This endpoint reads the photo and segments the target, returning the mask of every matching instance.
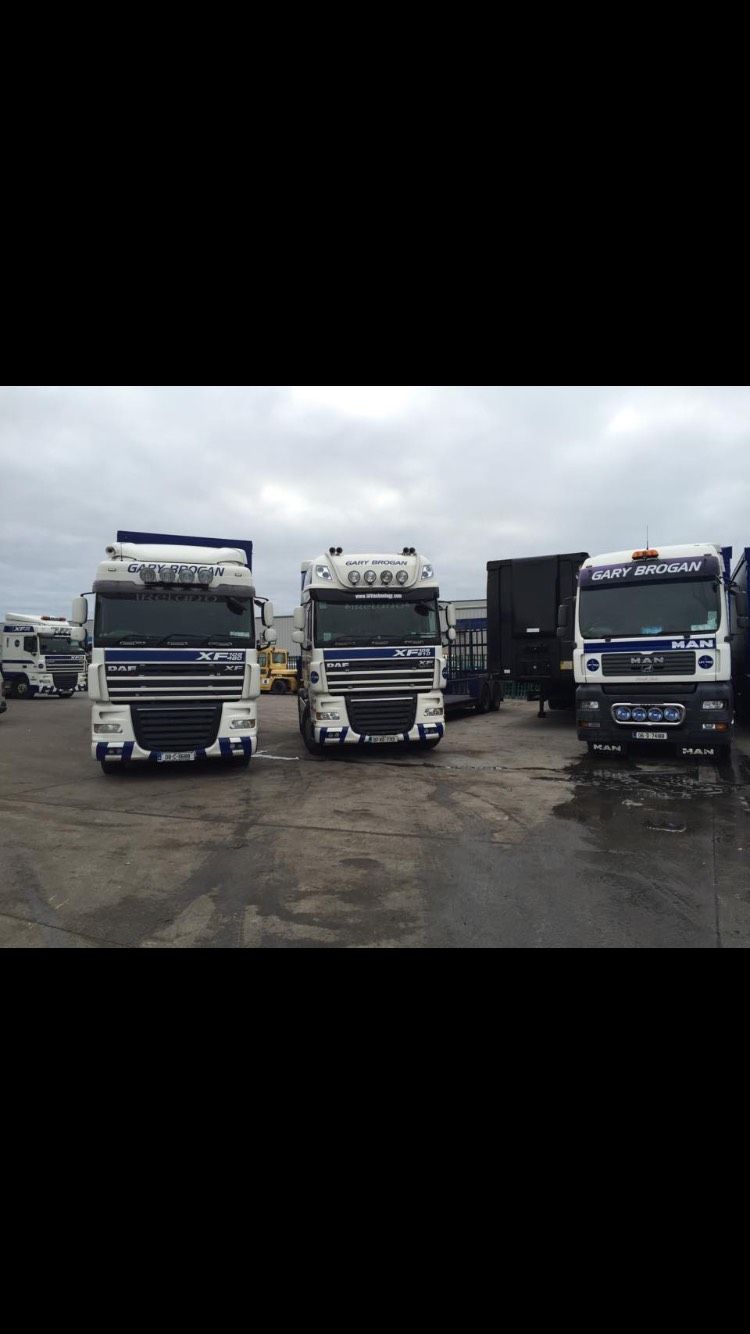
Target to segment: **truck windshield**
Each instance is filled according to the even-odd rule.
[[[408,601],[359,598],[350,602],[315,600],[315,643],[319,645],[423,642],[428,643],[440,642],[437,601]]]
[[[82,641],[73,641],[67,636],[60,635],[50,636],[40,634],[39,640],[40,646],[39,652],[43,655],[48,654],[52,655],[56,654],[69,655],[73,654],[81,656],[84,652],[84,645]]]
[[[586,637],[618,638],[676,634],[683,636],[716,631],[720,620],[720,585],[714,580],[693,579],[642,584],[580,589],[580,633]]]
[[[188,592],[130,592],[98,594],[96,600],[94,642],[99,646],[182,646],[205,645],[241,648],[254,647],[253,601],[208,593]]]

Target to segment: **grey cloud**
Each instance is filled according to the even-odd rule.
[[[334,543],[353,549],[417,547],[433,558],[445,596],[482,596],[486,559],[585,548],[592,552],[640,544],[647,524],[654,543],[705,540],[749,546],[747,453],[750,442],[750,390],[743,387],[422,388],[409,391],[295,390],[284,388],[32,388],[0,389],[0,610],[65,613],[74,594],[88,589],[106,543],[123,527],[253,538],[257,587],[284,612],[297,602],[299,561]]]

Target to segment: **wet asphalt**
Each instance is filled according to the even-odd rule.
[[[643,750],[627,761],[591,759],[576,738],[572,715],[556,711],[540,721],[534,705],[510,700],[495,714],[466,713],[449,720],[446,737],[434,752],[400,747],[342,748],[323,760],[308,755],[298,736],[295,699],[264,696],[261,702],[261,749],[247,770],[228,770],[223,765],[138,767],[107,778],[89,755],[89,708],[87,699],[12,701],[0,721],[0,945],[7,947],[615,947],[733,947],[750,945],[750,732],[738,729],[732,759],[723,764],[677,761],[666,748]]]

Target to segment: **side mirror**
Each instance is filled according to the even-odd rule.
[[[269,627],[273,625],[274,610],[272,601],[266,600],[262,605],[262,622],[264,626]]]
[[[72,605],[71,622],[75,625],[84,626],[88,618],[88,603],[85,597],[80,596],[73,599]]]
[[[294,629],[291,634],[291,638],[293,642],[302,645],[304,642],[304,634],[303,630],[299,629]]]
[[[296,607],[293,612],[293,626],[295,631],[303,631],[305,627],[305,609],[302,607]],[[295,642],[303,642],[300,640],[295,640]]]
[[[273,645],[277,640],[277,631],[271,627],[264,627],[263,640],[266,645]]]
[[[573,627],[573,604],[568,601],[559,605],[558,609],[557,626],[556,634],[558,639],[563,639],[570,638]]]
[[[85,642],[86,634],[85,625],[74,625],[71,630],[70,635],[71,640],[78,642]]]
[[[457,637],[457,632],[454,625],[449,625],[447,632],[446,631],[449,642],[454,642]]]
[[[456,616],[455,605],[452,603],[447,603],[445,609],[445,616],[447,627],[455,627],[456,623]]]

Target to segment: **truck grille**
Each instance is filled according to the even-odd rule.
[[[634,675],[642,679],[646,677],[653,678],[662,674],[681,675],[691,675],[695,673],[695,652],[686,650],[647,653],[631,652],[602,653],[602,676],[622,675]]]
[[[78,678],[77,674],[69,674],[54,672],[52,673],[54,688],[61,691],[68,691],[76,689]]]
[[[346,701],[349,720],[352,729],[359,734],[382,735],[409,731],[414,725],[416,710],[416,695],[396,696],[381,695],[376,697],[364,696],[348,696]]]
[[[196,706],[180,705],[173,707],[161,707],[154,705],[131,705],[131,713],[134,732],[138,745],[147,750],[191,750],[212,745],[217,738],[221,715],[221,705],[217,703]]]
[[[144,699],[155,700],[190,699],[241,700],[245,667],[244,662],[235,664],[214,663],[198,664],[191,662],[142,662],[131,665],[136,669],[123,671],[118,664],[106,664],[106,682],[111,701],[128,702]]]
[[[419,659],[399,659],[389,658],[355,659],[343,667],[325,666],[327,686],[329,694],[340,695],[364,692],[369,695],[374,691],[392,691],[396,689],[418,691],[433,689],[435,662],[434,657]],[[337,661],[346,662],[345,651]]]

